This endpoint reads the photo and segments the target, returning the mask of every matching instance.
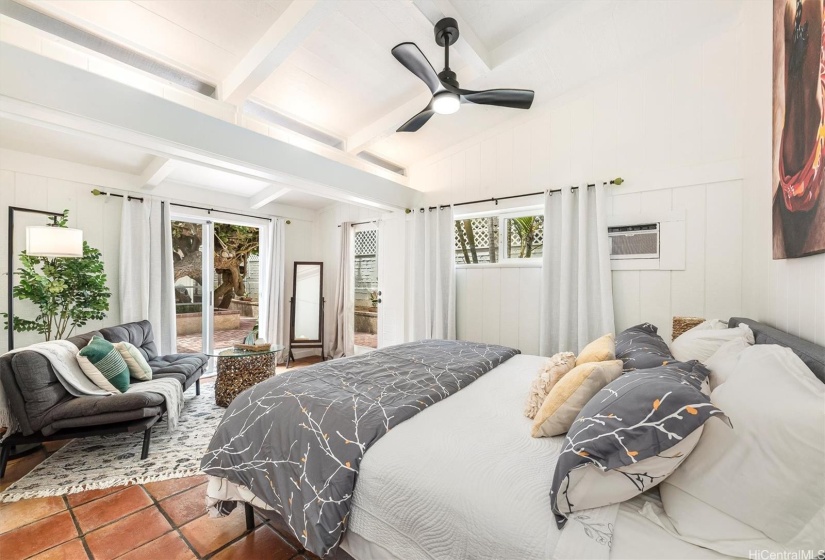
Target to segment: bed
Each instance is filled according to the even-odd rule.
[[[530,384],[545,357],[512,355],[449,396],[409,417],[372,444],[361,458],[341,548],[356,559],[511,558],[612,558],[616,559],[729,558],[676,538],[651,521],[642,511],[645,502],[660,506],[656,489],[622,504],[587,511],[593,514],[575,517],[576,522],[558,531],[547,499],[562,438],[530,438],[530,421],[520,413]],[[825,349],[749,319],[730,318],[731,326],[744,322],[752,328],[757,344],[779,344],[791,348],[820,379],[825,381]],[[213,474],[207,489],[210,503],[226,504],[238,501],[264,509],[274,508],[244,486]]]

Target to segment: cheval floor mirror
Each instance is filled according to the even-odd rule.
[[[290,323],[290,336],[289,349],[286,365],[287,369],[291,361],[295,361],[294,350],[320,348],[322,360],[324,359],[324,309],[323,286],[323,262],[294,261],[293,292],[290,302],[291,306]]]

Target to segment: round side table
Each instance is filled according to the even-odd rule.
[[[278,345],[272,345],[269,350],[255,352],[233,349],[228,349],[215,354],[217,358],[217,374],[215,388],[215,400],[217,405],[226,408],[239,393],[275,375],[278,355],[285,347]]]

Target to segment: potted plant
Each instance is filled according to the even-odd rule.
[[[369,310],[369,311],[374,312],[378,311],[377,310],[377,306],[380,300],[379,295],[377,291],[374,290],[370,292],[370,296],[371,306]]]
[[[21,267],[13,273],[19,276],[19,284],[13,288],[12,293],[17,300],[29,300],[39,308],[40,312],[34,319],[14,318],[13,325],[15,332],[39,332],[47,340],[68,338],[77,327],[83,327],[90,320],[103,320],[109,308],[108,301],[111,295],[106,285],[106,277],[100,252],[83,241],[83,256],[78,258],[51,258],[28,255],[24,250],[20,255]],[[66,227],[68,211],[64,211],[63,217],[55,221],[54,227]],[[6,318],[5,329],[9,328],[7,313],[1,313]]]

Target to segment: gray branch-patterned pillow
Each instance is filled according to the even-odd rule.
[[[675,360],[667,344],[657,333],[657,327],[649,323],[644,323],[629,328],[619,334],[616,338],[616,359],[621,359],[624,363],[624,371],[632,371],[638,369],[654,368]]]
[[[727,417],[709,401],[709,397],[700,392],[700,386],[710,371],[697,361],[673,362],[654,368],[627,372],[600,391],[582,409],[567,434],[556,467],[550,497],[558,527],[562,528],[566,522],[566,515],[573,512],[623,501],[659,483],[677,467],[698,442],[699,430],[710,417],[717,416],[727,421]]]

